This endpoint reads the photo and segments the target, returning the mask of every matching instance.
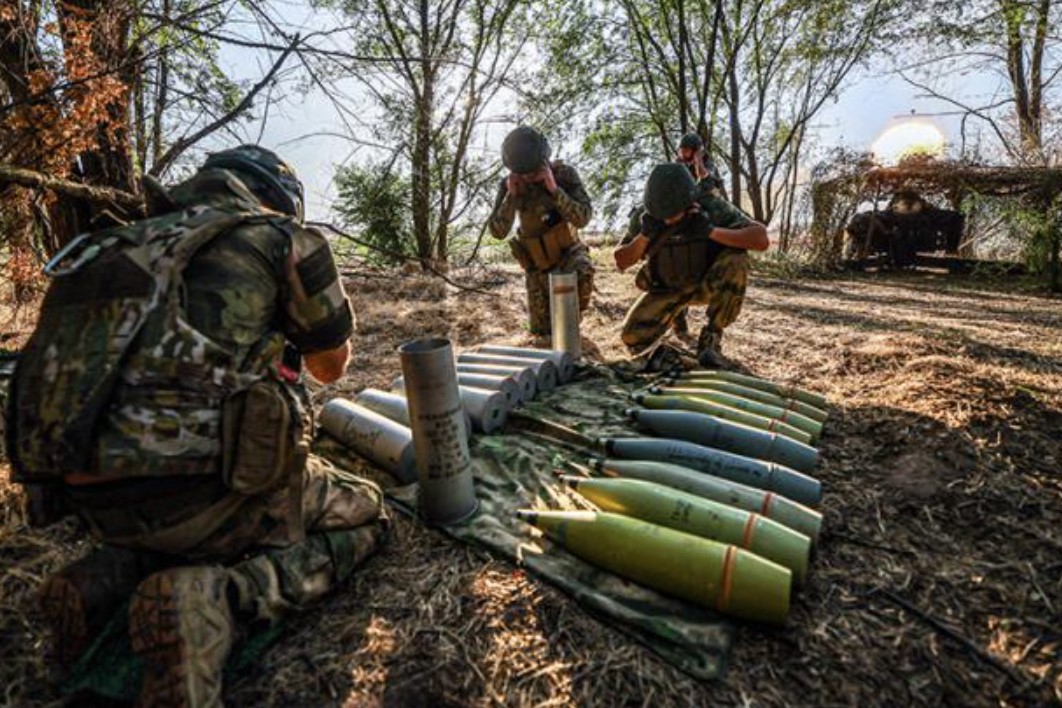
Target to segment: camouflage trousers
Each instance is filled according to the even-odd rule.
[[[301,496],[302,540],[292,543],[278,543],[290,530],[278,535],[284,518],[290,518],[286,494],[273,494],[260,498],[251,498],[193,546],[175,555],[171,546],[152,548],[152,543],[128,544],[138,528],[146,540],[159,532],[150,518],[132,507],[123,511],[87,508],[73,500],[80,514],[104,541],[104,545],[74,565],[76,577],[101,586],[89,595],[118,607],[148,575],[177,566],[196,565],[227,566],[238,597],[237,613],[244,618],[273,621],[293,610],[306,606],[352,575],[353,571],[384,543],[388,524],[383,508],[382,492],[375,484],[339,470],[321,458],[309,456],[303,472]]]
[[[525,270],[529,318],[529,328],[532,334],[545,335],[551,334],[550,298],[549,277],[550,273],[576,273],[578,277],[579,310],[582,314],[589,306],[593,288],[594,269],[587,246],[580,242],[567,250],[560,264],[550,271]]]
[[[700,283],[682,290],[644,293],[629,310],[623,324],[622,341],[633,353],[640,353],[653,346],[668,330],[676,319],[691,305],[706,304],[707,323],[700,336],[698,355],[712,333],[720,333],[738,318],[743,302],[748,280],[748,256],[743,250],[727,249],[719,254]]]

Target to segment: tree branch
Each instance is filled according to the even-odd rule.
[[[148,174],[156,177],[163,172],[187,149],[201,140],[234,120],[250,106],[255,98],[272,80],[290,54],[294,51],[300,40],[297,35],[274,64],[270,70],[244,97],[234,108],[198,131],[175,142],[152,167]]]
[[[15,184],[26,188],[48,189],[61,194],[88,201],[119,206],[124,209],[129,209],[141,212],[144,207],[140,197],[125,191],[107,187],[92,186],[69,180],[57,178],[43,173],[0,163],[0,184]]]

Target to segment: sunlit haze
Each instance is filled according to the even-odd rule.
[[[883,164],[894,164],[904,157],[913,154],[922,154],[938,156],[944,153],[946,139],[943,132],[931,121],[924,119],[905,119],[887,127],[873,143],[871,149],[876,160]]]

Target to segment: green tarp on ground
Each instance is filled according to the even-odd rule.
[[[502,434],[475,437],[470,448],[480,510],[466,523],[444,530],[455,539],[487,549],[524,567],[531,573],[559,587],[599,619],[633,637],[667,661],[698,679],[718,678],[724,672],[734,626],[718,614],[665,596],[597,569],[555,546],[514,516],[520,508],[580,509],[578,498],[565,489],[554,473],[569,462],[584,463],[587,452],[514,423]],[[626,380],[607,368],[596,367],[580,370],[577,380],[522,407],[522,414],[534,419],[557,423],[591,437],[632,434],[634,429],[622,412],[630,403],[630,393],[645,383]],[[127,635],[124,610],[115,617],[87,655],[77,665],[63,693],[87,692],[118,700],[134,701],[137,695],[143,664],[132,652]],[[251,667],[259,655],[282,634],[282,626],[258,630],[234,652],[226,671],[232,677]],[[354,470],[364,464],[325,435],[317,446],[317,452],[330,458],[338,467]],[[406,511],[414,512],[416,484],[389,490],[389,500]]]
[[[600,619],[625,632],[680,669],[696,677],[706,679],[717,678],[724,672],[734,626],[716,613],[661,594],[599,570],[551,543],[514,516],[518,508],[580,509],[578,498],[566,489],[553,473],[570,461],[585,463],[587,452],[531,431],[518,431],[516,424],[509,424],[504,435],[476,436],[471,447],[479,510],[466,524],[445,529],[451,536],[468,543],[482,546],[515,562],[566,592]],[[608,368],[583,369],[577,380],[524,406],[522,410],[529,417],[563,425],[587,436],[629,436],[637,433],[622,411],[631,404],[629,393],[646,382],[627,383]],[[416,484],[390,492],[392,499],[410,509],[415,500]]]

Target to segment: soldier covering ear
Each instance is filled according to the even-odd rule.
[[[533,334],[548,334],[550,330],[549,307],[549,273],[577,273],[580,312],[588,307],[593,287],[593,268],[586,245],[580,239],[576,230],[587,225],[592,215],[591,202],[575,168],[558,160],[550,161],[551,150],[546,137],[530,126],[521,126],[508,133],[502,145],[502,162],[511,172],[500,184],[488,224],[494,238],[502,239],[508,237],[515,219],[520,218],[516,236],[509,240],[510,249],[525,272],[530,329]]]

